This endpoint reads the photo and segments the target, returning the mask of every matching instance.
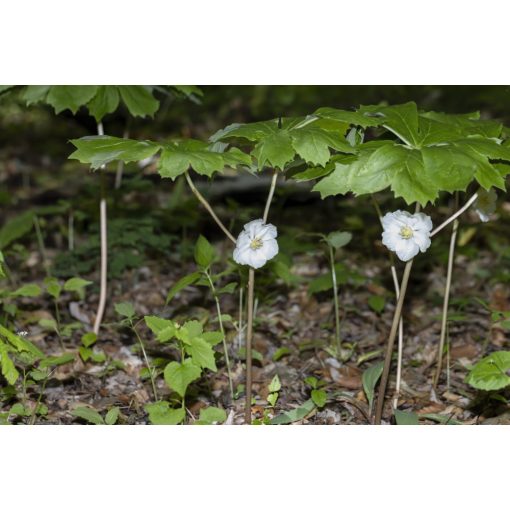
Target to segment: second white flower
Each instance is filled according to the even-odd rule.
[[[431,242],[430,237],[430,233],[432,229],[432,222],[429,216],[422,213],[411,214],[406,211],[397,210],[391,213],[387,213],[382,220],[383,228],[382,241],[385,246],[396,254],[400,260],[407,262],[417,255],[419,251],[424,252],[430,247]]]

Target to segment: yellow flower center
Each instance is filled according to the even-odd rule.
[[[400,235],[402,238],[407,240],[413,237],[413,231],[410,227],[406,226],[403,226],[400,231]]]
[[[263,244],[262,240],[259,238],[254,238],[250,243],[250,248],[253,250],[257,250],[261,248],[262,248]]]

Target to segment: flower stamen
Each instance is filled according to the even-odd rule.
[[[401,238],[408,240],[412,238],[414,234],[412,229],[408,226],[403,226],[400,230],[399,235],[400,233]]]
[[[259,237],[255,238],[250,242],[250,248],[253,250],[257,250],[263,247],[263,242]]]

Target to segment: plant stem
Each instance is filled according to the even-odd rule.
[[[440,339],[438,348],[436,372],[433,381],[433,388],[436,388],[441,374],[442,366],[443,353],[447,329],[448,310],[452,278],[455,250],[459,221],[454,219],[450,240],[445,291],[443,303],[441,328]]]
[[[241,349],[242,345],[243,331],[243,291],[244,289],[242,285],[241,285],[239,289],[239,309],[238,330],[238,349]]]
[[[401,315],[399,322],[398,329],[398,349],[397,347],[398,354],[397,365],[396,388],[393,404],[395,410],[398,406],[398,401],[400,393],[401,380],[403,357],[403,319]],[[400,286],[397,273],[394,257],[392,253],[389,251],[390,269],[394,286],[396,299],[398,301],[400,293]],[[378,216],[381,226],[383,226],[382,218],[383,218],[382,212],[377,201],[373,195],[371,195],[371,199]]]
[[[119,159],[118,163],[115,178],[115,182],[114,187],[116,191],[120,188],[122,181],[124,165],[124,161]],[[129,121],[130,117],[128,117],[123,135],[124,140],[129,138]]]
[[[33,410],[30,421],[30,425],[34,425],[36,420],[36,416],[37,410],[41,402],[42,398],[48,379],[51,374],[51,372],[46,379],[45,378],[41,388],[41,392],[39,394],[38,399]]]
[[[278,172],[276,168],[274,170],[268,195],[264,211],[263,216],[264,223],[266,223],[268,218],[269,210],[271,203],[275,190],[276,185],[278,176]]]
[[[68,247],[69,251],[73,251],[74,249],[74,214],[72,210],[69,212],[68,221]]]
[[[100,295],[99,302],[93,329],[93,332],[97,335],[99,331],[104,313],[106,304],[107,284],[107,260],[108,256],[107,237],[107,213],[105,171],[106,165],[102,165],[100,170],[101,174],[101,187],[100,210],[100,233],[101,255],[100,280]],[[104,135],[103,124],[98,122],[97,129],[99,135]]]
[[[415,259],[412,259],[406,263],[400,287],[400,292],[394,314],[392,325],[389,336],[387,346],[384,363],[383,371],[380,382],[374,424],[380,424],[383,410],[385,393],[388,380],[394,343],[396,337],[402,311],[403,305],[413,261]]]
[[[335,263],[334,251],[332,246],[328,244],[329,248],[329,252],[331,271],[333,286],[335,314],[335,332],[336,348],[337,356],[340,356],[341,349],[340,328],[339,308],[338,297],[338,291],[336,274],[334,261]]]
[[[453,221],[472,205],[478,197],[478,195],[476,192],[464,205],[464,206],[451,216],[435,229],[431,232],[430,237],[435,235]]]
[[[139,342],[144,358],[150,377],[153,391],[154,395],[155,401],[158,401],[158,395],[157,391],[154,377],[153,370],[149,362],[146,352],[144,344],[135,326],[131,320],[130,325],[136,336]]]
[[[46,252],[45,247],[44,241],[41,230],[40,225],[39,219],[37,215],[34,215],[33,220],[34,226],[36,233],[37,241],[43,264],[47,277],[51,277],[51,273],[49,267],[49,263]]]
[[[251,412],[252,390],[252,347],[253,325],[254,292],[254,278],[255,272],[253,268],[249,268],[248,287],[247,333],[246,338],[246,389],[245,418],[245,424],[251,424]]]
[[[227,228],[221,221],[215,213],[209,203],[205,198],[198,190],[195,186],[188,171],[185,175],[187,182],[191,189],[194,194],[202,204],[220,228],[231,241],[236,245],[236,239]]]
[[[230,362],[226,340],[225,330],[223,324],[221,311],[219,299],[216,293],[214,284],[212,280],[211,276],[207,270],[204,273],[208,279],[209,285],[216,303],[217,312],[220,329],[223,336],[223,345],[226,365],[227,369],[231,399],[233,402],[234,398],[233,378],[232,378]]]

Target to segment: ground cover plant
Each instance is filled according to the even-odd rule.
[[[218,96],[228,103],[229,94],[247,94],[233,87],[154,86],[38,87],[2,87],[0,101],[1,122],[6,128],[0,156],[0,202],[5,213],[0,231],[0,359],[2,375],[0,414],[1,423],[186,424],[448,424],[507,423],[508,415],[510,305],[507,180],[510,169],[509,115],[496,103],[483,104],[484,112],[472,111],[472,94],[461,109],[452,110],[445,91],[443,101],[432,105],[427,88],[408,88],[405,101],[389,104],[361,86],[354,102],[351,88],[326,88],[313,106],[297,101],[293,87],[274,87],[273,92],[288,95],[276,111],[253,114],[239,110],[217,116]],[[367,94],[374,104],[362,105]]]

